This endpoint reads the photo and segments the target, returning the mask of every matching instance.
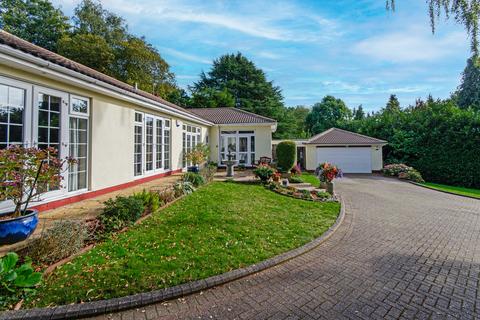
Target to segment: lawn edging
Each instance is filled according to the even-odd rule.
[[[432,190],[452,195],[469,198],[471,199],[480,200],[480,198],[472,196],[466,195],[461,194],[448,191],[435,188],[419,183],[411,181],[408,181],[408,182],[417,186]]]
[[[325,232],[319,237],[304,245],[255,264],[243,268],[237,269],[203,279],[190,282],[171,287],[143,293],[136,294],[118,298],[58,306],[49,308],[37,308],[5,311],[0,314],[0,319],[21,320],[62,319],[66,318],[73,319],[88,317],[142,307],[148,305],[178,298],[215,287],[259,272],[283,263],[306,253],[314,249],[327,240],[336,231],[343,221],[345,216],[345,206],[341,197],[338,197],[341,204],[340,212],[334,224]]]

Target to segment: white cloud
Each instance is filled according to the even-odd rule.
[[[282,58],[282,55],[273,52],[265,51],[260,51],[256,53],[254,53],[256,56],[264,58],[273,60],[277,60]]]
[[[161,54],[165,53],[165,54],[173,56],[181,59],[184,60],[206,64],[211,64],[212,62],[211,60],[195,55],[191,54],[187,54],[187,53],[170,48],[162,47],[159,48]]]
[[[458,52],[467,47],[468,41],[464,32],[454,32],[444,35],[433,35],[424,28],[410,28],[401,32],[394,32],[368,38],[357,43],[353,47],[353,52],[359,54],[383,61],[393,62],[397,63],[412,62],[429,61],[436,60],[457,54]]]

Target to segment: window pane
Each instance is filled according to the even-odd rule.
[[[8,139],[7,134],[8,129],[8,125],[4,124],[0,124],[0,143],[7,143]]]
[[[50,115],[50,127],[54,127],[58,128],[59,126],[59,113],[53,113],[53,111]]]
[[[39,128],[38,131],[38,141],[41,143],[47,143],[48,141],[48,128]]]
[[[0,85],[0,106],[7,106],[8,104],[8,89],[9,87],[5,85]]]
[[[60,112],[61,99],[60,97],[50,96],[50,110],[54,112]]]
[[[88,114],[88,101],[83,99],[76,98],[72,98],[72,111],[75,112]]]
[[[10,125],[9,130],[9,142],[12,143],[22,143],[23,141],[23,127],[18,125]]]
[[[9,108],[6,106],[1,106],[0,104],[0,123],[6,123],[8,122]]]
[[[250,138],[251,140],[250,139],[251,143],[251,152],[255,152],[255,136],[251,136]]]
[[[10,110],[10,123],[21,124],[23,124],[23,114],[24,108],[22,107],[11,107]]]
[[[25,90],[17,88],[11,87],[9,89],[8,95],[9,93],[8,100],[8,104],[13,107],[18,107],[23,108],[24,106],[24,91]]]
[[[83,123],[84,127],[88,128],[88,120],[82,118],[70,117],[69,124],[70,137],[69,150],[69,156],[76,160],[76,164],[69,167],[69,172],[68,191],[74,191],[87,188],[87,175],[88,151],[87,130],[79,130],[80,123]]]

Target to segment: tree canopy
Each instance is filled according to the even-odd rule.
[[[467,65],[462,75],[461,83],[456,93],[456,97],[458,105],[462,108],[466,108],[471,107],[479,111],[480,111],[480,68],[473,57],[467,60]]]
[[[313,135],[324,131],[330,128],[338,125],[338,123],[351,119],[352,115],[351,111],[341,99],[338,99],[332,96],[325,96],[320,103],[316,103],[312,108],[311,112],[307,115],[306,119],[305,124],[307,131]]]
[[[63,14],[61,10],[56,8],[47,0],[0,0],[0,28],[32,43],[52,51],[56,51],[58,40],[69,30],[70,26],[68,22],[68,18]]]

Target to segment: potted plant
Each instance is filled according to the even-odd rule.
[[[269,182],[275,175],[275,169],[274,169],[267,164],[260,164],[258,167],[253,170],[254,175],[261,180],[262,183],[265,184]]]
[[[199,166],[207,161],[209,153],[209,148],[206,144],[200,143],[199,143],[190,151],[185,155],[186,159],[193,165],[187,168],[187,171],[190,172],[198,173],[199,171]]]
[[[27,208],[32,200],[40,200],[40,196],[49,190],[54,190],[61,187],[62,174],[62,169],[65,162],[74,163],[73,159],[62,160],[57,157],[58,153],[56,149],[52,148],[43,149],[33,148],[26,148],[19,146],[11,146],[7,148],[0,150],[0,201],[12,200],[14,206],[13,210],[0,214],[0,245],[15,243],[26,239],[32,234],[38,223],[38,210]]]
[[[316,173],[319,178],[321,187],[325,188],[328,193],[333,194],[334,190],[333,181],[335,178],[343,176],[342,175],[342,173],[340,169],[333,165],[328,163],[329,162],[324,162],[317,167],[316,172]]]

